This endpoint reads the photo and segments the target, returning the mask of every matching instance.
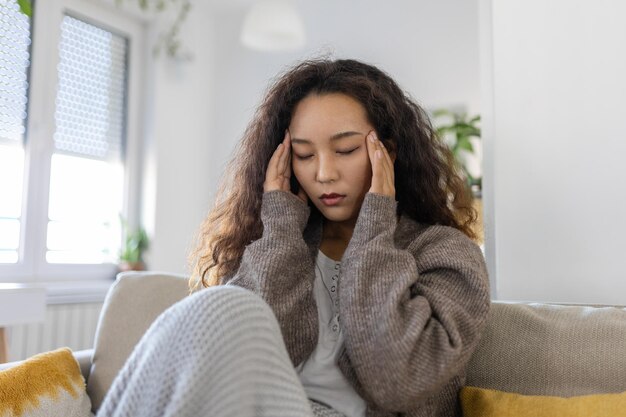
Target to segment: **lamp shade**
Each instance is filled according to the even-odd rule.
[[[304,46],[305,42],[305,36],[304,25],[292,2],[288,0],[260,0],[253,5],[245,17],[240,38],[242,43],[249,48],[261,51],[286,51],[295,50]]]

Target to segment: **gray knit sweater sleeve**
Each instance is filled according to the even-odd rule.
[[[310,214],[310,208],[292,193],[279,190],[264,192],[262,197],[261,218],[263,225],[263,233],[261,238],[251,243],[245,248],[239,269],[235,275],[225,280],[225,284],[235,285],[246,288],[261,296],[270,306],[277,318],[294,367],[308,357],[311,347],[316,345],[318,334],[317,308],[314,300],[313,285],[315,277],[314,268],[308,247],[302,236]]]
[[[365,197],[350,243],[343,258],[339,289],[341,317],[346,334],[347,353],[363,388],[375,403],[384,409],[407,410],[417,407],[440,390],[452,377],[461,374],[479,340],[489,307],[489,286],[484,258],[478,246],[458,230],[444,226],[425,227],[403,250],[394,244],[394,231],[396,227],[396,201],[391,197],[369,193]]]

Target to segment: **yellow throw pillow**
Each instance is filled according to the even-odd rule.
[[[626,416],[626,392],[613,394],[601,394],[566,397],[524,395],[468,386],[462,388],[460,396],[464,417],[566,417],[599,417]]]
[[[86,393],[86,385],[78,363],[69,348],[61,348],[54,351],[48,352],[33,356],[16,366],[0,372],[0,417],[52,416],[77,417],[90,417],[91,402]]]

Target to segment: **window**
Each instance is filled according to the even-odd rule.
[[[34,5],[32,21],[20,12],[16,0],[0,0],[0,281],[55,281],[112,278],[121,241],[120,214],[132,225],[137,223],[139,186],[139,134],[138,111],[143,31],[141,24],[112,7],[82,0],[37,1]]]
[[[18,257],[23,179],[24,153],[22,145],[25,136],[27,92],[28,84],[27,80],[30,56],[30,20],[20,12],[16,4],[10,1],[2,0],[0,4],[0,198],[0,263],[18,263]]]
[[[125,87],[127,39],[65,14],[61,27],[61,39],[59,47],[58,83],[55,104],[54,152],[51,160],[46,253],[46,261],[50,263],[93,263],[114,262],[121,230],[115,227],[117,214],[122,211],[123,171],[121,159],[124,142]]]

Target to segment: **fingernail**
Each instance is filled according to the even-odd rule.
[[[278,143],[277,149],[281,147],[282,145],[282,143],[280,143],[279,145]]]
[[[379,159],[383,158],[382,157],[382,151],[378,150],[376,150],[376,157]]]
[[[373,143],[375,142],[375,137],[373,133],[370,133],[368,136],[369,140]]]

